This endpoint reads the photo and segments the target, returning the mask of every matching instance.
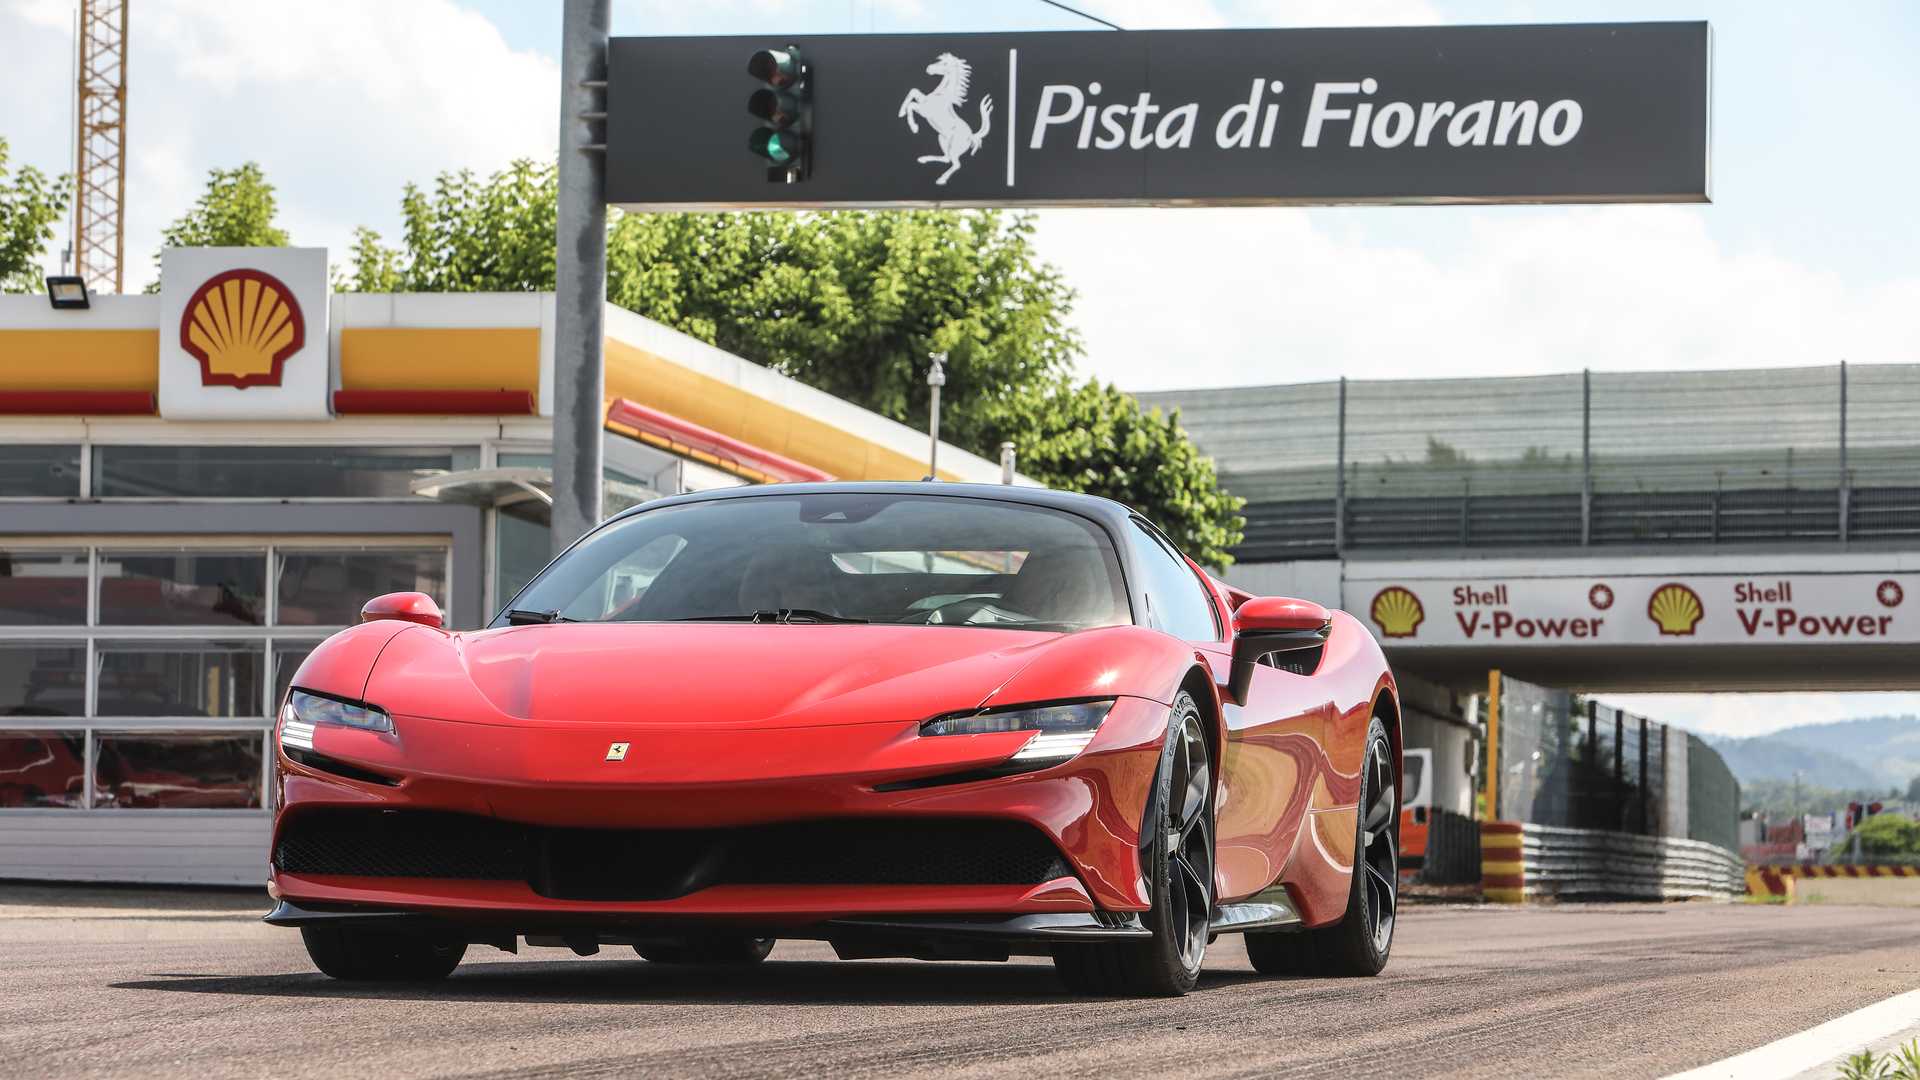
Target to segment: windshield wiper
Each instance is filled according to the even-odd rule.
[[[751,613],[701,616],[670,620],[668,621],[709,621],[742,622],[762,624],[822,623],[843,624],[865,624],[871,621],[863,618],[841,616],[836,614],[815,609],[794,608],[759,610]]]
[[[506,614],[507,621],[511,626],[575,622],[576,620],[564,616],[557,609],[543,612],[520,609],[511,609]]]

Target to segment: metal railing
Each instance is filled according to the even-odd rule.
[[[1350,551],[1794,543],[1830,544],[1920,537],[1920,365],[1839,365],[1831,367],[1708,372],[1590,373],[1545,377],[1323,383],[1140,394],[1143,405],[1180,410],[1182,426],[1215,461],[1225,487],[1247,500],[1245,538],[1234,555],[1244,563],[1331,557]]]

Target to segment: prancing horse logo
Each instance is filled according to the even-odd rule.
[[[919,128],[916,118],[925,120],[938,136],[941,154],[918,157],[919,163],[942,163],[949,166],[934,182],[942,186],[960,168],[963,155],[977,153],[990,129],[993,97],[986,95],[979,102],[980,127],[974,130],[959,116],[959,109],[967,103],[971,70],[967,62],[950,53],[943,53],[925,69],[927,74],[940,76],[940,80],[930,92],[910,88],[897,114],[906,120],[910,131],[917,135]]]
[[[628,751],[629,742],[612,742],[609,747],[604,760],[611,762],[624,761]]]

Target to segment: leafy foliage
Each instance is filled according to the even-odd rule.
[[[1836,843],[1831,850],[1836,853],[1851,851],[1854,836],[1859,838],[1861,854],[1868,857],[1884,856],[1920,855],[1920,822],[1896,813],[1882,813],[1870,816],[1860,823],[1846,839]]]
[[[51,177],[30,166],[23,166],[9,178],[7,166],[9,155],[7,139],[0,137],[0,292],[33,292],[44,288],[43,276],[39,261],[46,245],[55,235],[53,225],[64,215],[71,192],[70,176]]]
[[[191,208],[163,230],[161,251],[155,252],[154,261],[158,268],[165,247],[282,247],[290,243],[288,233],[276,225],[277,197],[258,163],[247,162],[235,169],[211,169],[205,190]],[[157,280],[146,291],[158,292],[159,284]]]
[[[1034,251],[1032,218],[988,212],[913,211],[699,215],[615,214],[608,229],[608,300],[903,423],[923,425],[930,403],[925,378],[930,352],[947,353],[941,435],[955,444],[994,459],[1003,440],[1015,443],[1023,472],[1056,486],[1106,495],[1139,508],[1201,563],[1224,567],[1240,537],[1239,500],[1221,491],[1210,461],[1202,456],[1172,418],[1146,412],[1114,388],[1072,377],[1082,344],[1070,324],[1073,291]],[[402,200],[403,229],[398,248],[366,228],[356,234],[352,268],[339,285],[369,291],[519,291],[554,287],[555,167],[521,160],[483,180],[466,171],[441,175],[430,194],[410,184]]]
[[[1870,1050],[1862,1050],[1845,1058],[1839,1067],[1836,1080],[1920,1080],[1920,1040],[1912,1040],[1883,1055],[1877,1055]]]

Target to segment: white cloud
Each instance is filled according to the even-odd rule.
[[[282,222],[298,244],[328,246],[341,258],[355,224],[391,224],[405,181],[428,182],[445,168],[497,169],[516,156],[552,157],[558,122],[558,72],[551,57],[511,48],[491,22],[449,0],[328,0],[252,0],[239,8],[225,0],[178,0],[137,10],[131,22],[128,121],[127,287],[136,290],[150,277],[160,229],[195,199],[209,169],[257,160],[279,189]],[[33,40],[20,50],[48,86],[67,86],[70,5],[49,0],[19,0],[0,12],[0,42]],[[26,85],[10,77],[0,87],[8,102],[32,100]],[[51,156],[43,133],[40,164],[65,169]],[[52,152],[66,154],[64,138]]]
[[[1581,369],[1690,369],[1910,360],[1920,349],[1920,275],[1852,287],[1835,274],[1760,250],[1726,251],[1710,233],[1701,208],[1608,206],[1580,208],[1432,208],[1367,210],[1368,229],[1345,228],[1354,212],[1251,209],[1049,211],[1043,214],[1038,244],[1081,293],[1077,319],[1087,338],[1089,371],[1133,390],[1304,381],[1336,377],[1404,377],[1442,371],[1451,376],[1537,373]],[[1408,214],[1465,215],[1463,233],[1439,249],[1393,239],[1393,223]]]

